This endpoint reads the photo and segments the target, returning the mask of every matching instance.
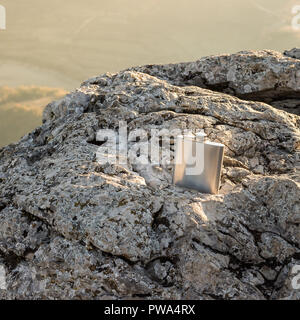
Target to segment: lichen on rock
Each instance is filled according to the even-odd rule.
[[[300,263],[300,117],[295,110],[300,103],[300,61],[277,52],[264,50],[203,58],[195,62],[166,65],[151,65],[133,68],[113,74],[108,73],[85,81],[80,88],[58,101],[50,103],[44,110],[43,125],[24,137],[19,142],[0,149],[0,263],[6,267],[8,291],[0,290],[0,299],[124,299],[128,298],[171,299],[300,299],[299,292],[291,287],[291,267]],[[97,143],[96,134],[99,129],[118,129],[120,119],[127,122],[129,130],[142,128],[150,134],[152,129],[175,129],[204,130],[210,140],[223,143],[226,148],[219,195],[209,195],[172,186],[172,165],[138,165],[130,162],[127,167],[118,165],[101,165],[96,160]],[[283,111],[283,104],[292,100],[292,112]]]

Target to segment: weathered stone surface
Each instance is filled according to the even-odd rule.
[[[284,53],[284,55],[285,55],[292,58],[300,59],[300,48],[294,48],[290,50],[286,50]]]
[[[295,115],[300,115],[300,99],[288,99],[286,100],[280,100],[272,102],[272,106],[281,110],[283,110],[287,112],[297,114]]]
[[[300,61],[293,58],[298,57],[299,48],[285,55],[271,50],[253,51],[242,51],[236,54],[231,55],[227,54],[222,55],[205,57],[197,61],[177,64],[161,65],[149,65],[141,67],[131,68],[130,70],[146,73],[180,86],[193,85],[227,93],[246,99],[271,102],[286,97],[299,99],[300,95],[299,87],[300,83],[299,69]]]
[[[291,287],[291,267],[300,263],[300,171],[300,117],[275,108],[264,102],[275,103],[277,99],[298,99],[300,95],[300,61],[272,51],[253,52],[204,58],[194,63],[139,67],[113,74],[106,74],[84,82],[81,87],[61,100],[52,103],[45,108],[43,125],[14,144],[0,150],[0,262],[6,266],[8,291],[0,290],[0,299],[119,299],[134,298],[169,299],[300,299],[299,292]],[[96,132],[102,128],[118,129],[120,119],[128,122],[128,129],[143,128],[150,134],[150,129],[189,129],[193,131],[203,129],[211,140],[224,143],[226,147],[220,195],[209,195],[172,186],[172,165],[163,163],[159,166],[138,165],[129,160],[128,166],[98,164],[96,160]]]

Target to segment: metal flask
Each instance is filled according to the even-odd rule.
[[[224,153],[224,145],[219,143],[205,141],[206,133],[200,132],[195,135],[178,135],[176,141],[175,164],[173,183],[178,186],[197,190],[203,193],[217,194],[219,190],[221,173]]]

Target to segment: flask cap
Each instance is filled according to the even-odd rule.
[[[196,140],[200,142],[204,142],[206,136],[207,136],[204,132],[200,131],[201,132],[197,132],[196,135]]]

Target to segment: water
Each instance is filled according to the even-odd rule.
[[[191,61],[207,55],[225,53],[231,53],[247,49],[272,49],[281,51],[300,45],[300,31],[292,29],[292,7],[300,4],[300,0],[251,0],[247,1],[229,0],[187,0],[183,1],[167,0],[84,0],[54,0],[50,2],[45,0],[0,0],[0,4],[6,8],[6,31],[0,31],[0,86],[14,87],[29,86],[58,88],[69,90],[78,87],[83,80],[108,71],[113,72],[132,66],[146,64]],[[18,134],[14,129],[4,128],[5,112],[0,102],[0,146],[18,139],[36,125],[36,121],[30,125],[20,122]],[[29,110],[27,116],[33,118],[37,114]],[[10,115],[9,121],[14,121],[14,116]],[[4,130],[6,138],[4,142],[2,138]],[[19,112],[14,112],[16,118]]]

